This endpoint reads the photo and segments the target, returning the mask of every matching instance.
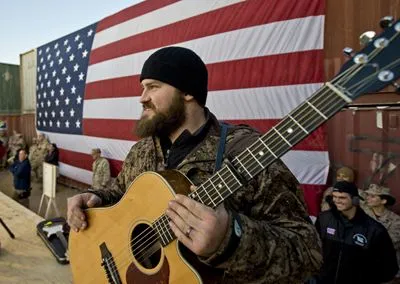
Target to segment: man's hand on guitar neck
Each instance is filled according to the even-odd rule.
[[[71,228],[72,229],[77,232],[80,230],[84,230],[88,225],[86,220],[86,216],[83,209],[88,208],[96,207],[102,205],[102,200],[96,195],[89,192],[76,195],[68,199],[68,209],[67,213],[68,223]]]
[[[229,221],[229,215],[222,203],[215,210],[183,195],[177,195],[175,200],[170,201],[166,214],[171,218],[170,226],[178,240],[198,256],[208,257],[217,251],[225,237],[227,232]]]

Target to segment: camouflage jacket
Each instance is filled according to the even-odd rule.
[[[8,146],[8,137],[6,136],[0,136],[0,140],[3,144],[3,145],[6,149]]]
[[[29,149],[29,159],[31,163],[32,168],[37,168],[35,167],[41,166],[41,162],[39,157],[38,146],[37,144],[33,144]]]
[[[382,224],[387,230],[392,240],[395,250],[396,250],[397,260],[399,267],[399,272],[398,272],[396,277],[400,277],[400,216],[393,212],[387,209],[384,212],[381,216],[376,216],[371,209],[367,210],[364,211],[370,216]]]
[[[277,161],[252,180],[249,185],[235,192],[226,202],[226,207],[238,213],[241,219],[243,232],[240,242],[237,248],[229,258],[215,266],[224,269],[224,282],[235,283],[303,283],[306,278],[318,271],[322,263],[321,246],[320,240],[316,230],[309,220],[304,204],[298,190],[298,183],[296,179],[281,161]],[[144,138],[133,146],[123,164],[122,169],[112,186],[111,190],[94,192],[102,198],[104,204],[112,204],[118,201],[135,178],[144,171],[159,171],[164,169],[164,159],[159,138]],[[220,133],[220,126],[215,117],[211,115],[213,121],[206,138],[187,155],[177,168],[191,180],[197,186],[204,182],[213,174]],[[247,126],[237,126],[230,129],[228,134],[225,153],[229,157],[237,155],[260,136],[257,132]],[[230,227],[218,251],[208,259],[201,260],[209,265],[225,250],[232,228]]]
[[[94,161],[92,165],[93,174],[92,181],[92,185],[93,189],[104,189],[109,188],[110,184],[110,168],[109,163],[107,159],[103,157],[100,157]]]
[[[43,162],[48,152],[48,148],[50,144],[47,140],[45,140],[37,144],[37,151],[38,159],[40,162],[41,163]]]
[[[24,149],[26,145],[25,140],[20,136],[16,136],[14,135],[10,137],[8,146],[9,146],[10,153],[10,157],[14,157],[19,149]]]

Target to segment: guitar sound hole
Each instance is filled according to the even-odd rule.
[[[147,224],[142,223],[136,226],[133,231],[131,237],[131,247],[132,253],[136,260],[145,268],[150,269],[155,268],[161,260],[161,245],[158,240],[158,236],[155,230],[154,230]]]

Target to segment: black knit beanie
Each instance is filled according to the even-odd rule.
[[[165,47],[154,52],[144,63],[140,77],[140,81],[147,79],[153,79],[161,81],[170,85],[180,90],[193,96],[201,106],[205,106],[207,96],[208,74],[205,64],[198,55],[189,49],[181,47]]]
[[[335,183],[333,187],[333,191],[342,192],[350,194],[350,196],[359,196],[358,189],[356,185],[352,182],[343,181],[339,181]]]

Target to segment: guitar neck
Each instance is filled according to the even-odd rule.
[[[330,84],[322,87],[309,99],[294,110],[288,115],[278,124],[257,140],[231,161],[231,164],[235,170],[231,169],[229,166],[225,166],[213,175],[194,192],[188,196],[210,207],[214,208],[221,203],[232,194],[243,186],[243,181],[250,181],[273,162],[278,159],[336,113],[345,105],[348,103],[349,99],[340,91]],[[242,178],[236,177],[238,172]]]
[[[266,133],[260,137],[240,154],[231,161],[231,166],[225,166],[214,174],[205,182],[198,187],[196,191],[192,192],[189,197],[197,201],[210,207],[215,208],[225,200],[232,194],[242,187],[244,183],[251,180],[272,163],[283,155],[336,113],[341,110],[344,105],[351,101],[343,92],[329,82],[322,87],[309,99],[295,109],[275,126]],[[168,225],[169,218],[163,214],[153,225],[161,236],[162,242],[164,246],[176,238]]]

